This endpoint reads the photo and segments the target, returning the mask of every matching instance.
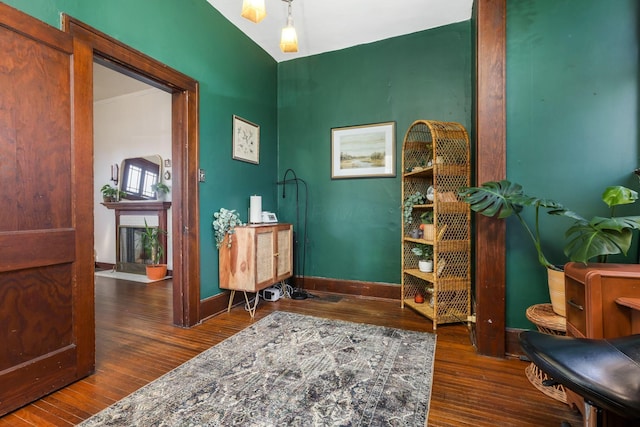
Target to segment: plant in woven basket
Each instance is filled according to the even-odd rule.
[[[225,238],[228,234],[227,246],[230,248],[232,244],[232,236],[235,231],[235,227],[244,225],[240,219],[239,214],[234,210],[228,210],[222,207],[219,211],[214,213],[214,220],[212,224],[214,230],[216,242],[216,246],[219,250]]]
[[[435,232],[434,227],[434,215],[433,211],[427,211],[420,214],[421,223],[419,227],[423,234],[423,238],[427,240],[433,240],[435,236],[434,237]]]

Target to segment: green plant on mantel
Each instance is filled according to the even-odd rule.
[[[228,210],[222,207],[219,211],[214,213],[214,221],[212,223],[215,235],[217,249],[220,249],[227,234],[229,236],[227,246],[230,248],[232,244],[232,237],[235,227],[244,225],[240,219],[239,214],[234,210]]]
[[[113,202],[117,201],[125,195],[125,193],[112,186],[109,184],[104,184],[100,190],[102,194],[104,202]]]
[[[158,196],[162,196],[169,193],[170,192],[170,188],[165,184],[161,182],[152,185],[151,190],[152,188],[152,191],[156,192]]]

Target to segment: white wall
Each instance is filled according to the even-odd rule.
[[[102,195],[99,189],[105,184],[112,184],[110,164],[120,164],[124,158],[149,156],[157,154],[164,160],[171,158],[171,94],[153,88],[142,91],[94,102],[94,209],[96,261],[115,264],[115,212],[102,205]],[[168,239],[167,246],[168,268],[172,270],[172,234],[170,209],[168,213]],[[171,179],[165,182],[168,186],[172,187]],[[166,200],[172,200],[170,191]],[[166,169],[171,172],[171,168],[163,168],[163,174]]]

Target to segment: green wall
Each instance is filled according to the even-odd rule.
[[[305,188],[300,184],[299,213],[296,209],[295,185],[287,184],[287,198],[278,197],[280,219],[294,223],[301,255],[306,224],[306,241],[305,276],[393,283],[400,284],[401,156],[404,133],[412,122],[419,119],[430,119],[460,122],[468,128],[471,124],[472,83],[471,78],[471,25],[469,21],[360,46],[280,63],[278,77],[279,180],[290,167],[308,186],[308,208],[305,222]],[[383,122],[396,121],[396,178],[331,179],[331,128]]]
[[[211,226],[213,213],[222,207],[238,210],[246,222],[250,194],[262,194],[265,210],[276,210],[277,120],[277,64],[269,55],[257,46],[204,0],[7,0],[6,4],[21,10],[59,29],[60,13],[64,12],[191,77],[200,82],[200,164],[207,174],[206,182],[200,185],[201,251],[202,299],[218,293],[218,257]],[[260,165],[232,160],[231,148],[231,130],[233,113],[261,125]]]
[[[537,1],[507,1],[507,178],[522,184],[527,193],[556,200],[586,217],[608,214],[606,205],[599,200],[602,192],[608,185],[625,185],[637,191],[640,187],[631,172],[638,166],[638,4],[636,0],[535,0]],[[537,263],[533,247],[516,220],[508,223],[507,240],[507,325],[513,327],[531,327],[523,315],[530,304],[548,301],[545,270]],[[562,252],[564,232],[571,223],[568,219],[544,215],[541,226],[544,243],[552,263],[563,264],[567,261]],[[637,239],[629,258],[617,261],[635,262]],[[626,208],[625,214],[639,214],[640,206]]]
[[[211,215],[221,207],[239,210],[245,220],[250,194],[262,194],[264,210],[277,210],[280,220],[296,223],[298,240],[307,235],[305,270],[307,276],[394,283],[400,282],[400,178],[330,179],[330,129],[336,127],[390,121],[396,121],[397,174],[400,170],[401,141],[407,128],[416,119],[458,120],[472,133],[472,20],[383,41],[278,64],[203,0],[6,0],[8,4],[59,28],[59,12],[67,13],[201,82],[200,146],[201,165],[207,172],[207,181],[200,186],[202,298],[217,294],[217,254],[211,231]],[[529,193],[555,199],[586,216],[607,213],[599,194],[608,185],[622,184],[638,190],[638,181],[630,174],[638,165],[638,6],[636,0],[524,0],[507,2],[507,178],[522,183]],[[532,246],[516,222],[509,221],[507,241],[507,326],[530,327],[523,314],[527,306],[548,300],[543,269],[537,264]],[[234,113],[261,125],[260,165],[231,160],[231,117]],[[553,262],[564,263],[562,235],[570,222],[564,218],[543,217],[543,242]],[[287,198],[281,198],[282,187],[275,185],[289,167],[308,184],[308,208],[305,220],[305,190],[301,184],[297,211],[294,185],[287,185]],[[627,257],[618,260],[635,262],[637,249]],[[638,207],[628,207],[624,213],[638,212]]]

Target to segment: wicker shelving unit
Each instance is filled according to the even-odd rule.
[[[469,139],[465,128],[457,123],[426,120],[417,120],[409,127],[404,138],[402,154],[402,200],[417,192],[426,195],[430,185],[434,190],[434,200],[422,205],[414,205],[411,223],[405,223],[404,214],[402,221],[402,307],[408,306],[433,321],[434,331],[438,324],[467,322],[471,313],[470,267],[471,237],[470,210],[468,205],[458,199],[457,192],[460,187],[469,185],[470,177]],[[432,245],[434,250],[434,267],[432,273],[423,273],[418,268],[418,259],[411,249],[418,243]],[[434,213],[434,237],[430,240],[410,237],[410,232],[420,225],[420,214],[430,210]],[[424,303],[415,303],[414,298],[420,292],[425,298]]]

